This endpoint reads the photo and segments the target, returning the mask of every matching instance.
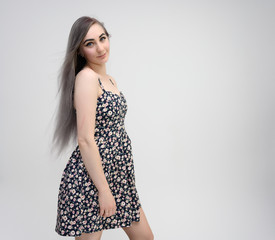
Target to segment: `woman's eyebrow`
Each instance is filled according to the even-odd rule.
[[[87,39],[82,43],[85,44],[85,42],[94,40],[96,39]],[[106,33],[102,33],[99,37],[100,39],[101,37],[102,36]]]

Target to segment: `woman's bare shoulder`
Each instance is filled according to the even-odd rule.
[[[96,72],[89,68],[84,68],[76,75],[75,80],[75,90],[81,91],[79,92],[85,91],[88,89],[96,89],[97,93],[97,97],[99,95],[98,91],[99,87],[98,86],[98,75]]]
[[[98,78],[98,74],[93,70],[90,68],[86,68],[88,67],[84,68],[80,71],[79,72],[76,76],[76,80],[77,79],[85,77],[84,78],[90,77],[94,78]]]

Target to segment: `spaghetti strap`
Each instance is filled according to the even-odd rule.
[[[109,78],[109,79],[114,86],[115,86],[112,80]]]
[[[104,90],[105,90],[101,81],[99,77],[98,79],[99,83],[103,91]]]

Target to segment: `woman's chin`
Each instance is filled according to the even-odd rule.
[[[108,61],[108,57],[106,57],[99,62],[101,63],[106,63]]]

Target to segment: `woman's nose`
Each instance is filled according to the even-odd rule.
[[[100,43],[99,45],[98,43],[97,48],[98,53],[101,53],[103,49],[103,47]]]

